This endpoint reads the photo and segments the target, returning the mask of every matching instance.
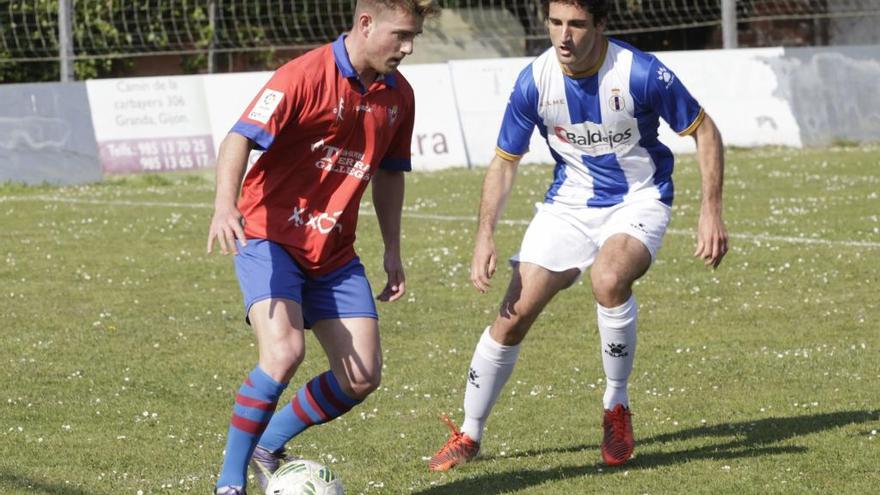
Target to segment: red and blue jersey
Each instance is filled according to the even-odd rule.
[[[262,238],[281,244],[308,273],[314,276],[325,274],[344,265],[355,257],[354,244],[360,199],[377,168],[398,171],[411,171],[411,138],[414,121],[414,97],[410,84],[396,71],[378,78],[369,88],[364,88],[349,58],[342,35],[334,42],[306,53],[279,68],[250,104],[231,130],[252,140],[263,153],[245,177],[238,206],[245,219],[245,233],[248,238]]]

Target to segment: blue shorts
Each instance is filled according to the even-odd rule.
[[[239,253],[234,258],[236,271],[244,298],[246,321],[251,306],[258,301],[271,298],[292,299],[301,305],[306,329],[319,320],[361,317],[378,318],[372,291],[363,266],[357,257],[335,271],[316,277],[309,276],[280,244],[262,239],[249,239],[246,247],[239,246]]]

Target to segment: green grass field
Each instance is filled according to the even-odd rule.
[[[622,469],[608,469],[600,464],[602,373],[594,306],[588,285],[578,285],[560,294],[538,321],[524,345],[520,361],[489,422],[481,460],[444,475],[428,473],[425,460],[448,435],[438,417],[443,411],[460,421],[466,368],[479,333],[492,318],[511,271],[502,265],[489,295],[480,295],[469,285],[468,272],[482,170],[409,174],[404,221],[408,294],[398,303],[380,305],[385,365],[382,388],[345,417],[306,432],[289,446],[294,454],[333,464],[350,494],[487,495],[503,494],[674,493],[876,493],[880,484],[880,181],[880,147],[864,146],[807,151],[783,149],[733,150],[728,153],[724,216],[732,238],[732,250],[716,272],[691,257],[700,179],[692,157],[678,162],[675,216],[656,264],[635,288],[640,304],[639,348],[631,388],[637,446],[635,458]],[[218,472],[233,395],[256,359],[254,340],[246,324],[230,258],[203,254],[214,192],[210,174],[131,177],[83,187],[0,187],[0,493],[70,495],[209,493]],[[497,237],[501,257],[512,254],[550,178],[550,167],[523,167]],[[362,214],[357,247],[376,288],[383,283],[380,236],[373,214]],[[317,342],[309,335],[307,357],[291,389],[327,367]]]

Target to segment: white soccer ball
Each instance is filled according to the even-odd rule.
[[[266,491],[266,495],[344,495],[342,483],[333,470],[326,466],[319,463],[307,460],[295,460],[281,466],[270,479]]]

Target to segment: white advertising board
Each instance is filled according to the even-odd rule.
[[[411,147],[413,170],[431,170],[457,166],[467,166],[467,159],[453,96],[451,78],[447,64],[425,64],[401,67],[400,71],[414,88],[416,103],[416,115]],[[204,76],[204,90],[215,149],[235,123],[252,99],[271,76],[272,72],[209,75]],[[254,153],[252,160],[258,155]]]
[[[719,127],[726,144],[746,147],[768,145],[802,146],[799,128],[790,104],[778,91],[779,80],[767,61],[784,55],[781,48],[761,49],[669,52],[656,53],[659,59],[678,75],[692,94],[704,107]],[[468,152],[472,165],[487,165],[493,156],[497,135],[510,92],[521,69],[531,62],[531,58],[454,61],[449,62]],[[694,138],[677,136],[661,119],[659,139],[675,152],[695,152]],[[543,139],[537,131],[533,134],[529,152],[523,157],[523,163],[553,163]]]
[[[200,75],[139,78],[88,80],[86,85],[100,159],[105,174],[196,169],[213,166],[215,156]]]
[[[498,134],[509,97],[520,71],[531,62],[533,58],[509,58],[497,59],[450,61],[449,64],[461,121],[461,125],[471,164],[477,166],[487,166],[494,157]],[[553,163],[546,143],[537,130],[533,133],[530,145],[530,150],[523,158],[522,163]]]
[[[216,153],[218,153],[220,144],[253,99],[272,75],[271,71],[203,75],[203,84],[211,132]],[[249,165],[253,164],[262,152],[258,151],[252,151],[249,160]]]
[[[419,65],[401,66],[400,71],[413,87],[416,104],[416,112],[411,150],[412,156],[413,170],[430,170],[469,165],[466,147],[460,125],[450,71],[448,64],[421,64]]]
[[[271,77],[272,72],[98,80],[86,82],[102,167],[106,174],[213,167],[218,146],[260,87]],[[533,58],[496,59],[452,61],[447,64],[404,65],[400,70],[415,89],[416,115],[411,150],[414,170],[433,170],[456,166],[486,166],[495,155],[495,143],[509,96],[519,73]],[[782,48],[670,52],[655,54],[680,78],[718,124],[726,145],[747,146],[775,145],[802,146],[800,129],[778,77],[771,64],[785,55]],[[536,130],[522,163],[549,163],[553,161],[543,138]],[[694,139],[679,137],[662,122],[659,139],[676,152],[694,152]]]
[[[772,59],[777,59],[784,54],[782,48],[663,52],[654,54],[677,75],[696,99],[700,102],[719,127],[725,144],[745,147],[769,145],[802,146],[799,126],[792,111],[791,104],[778,91],[780,81],[767,62]],[[682,139],[664,124],[661,128],[660,140],[676,152],[691,152],[695,150],[693,138]]]
[[[215,149],[219,148],[220,143],[242,114],[247,106],[272,75],[272,71],[255,72],[203,75],[203,85],[210,126],[212,133]]]

